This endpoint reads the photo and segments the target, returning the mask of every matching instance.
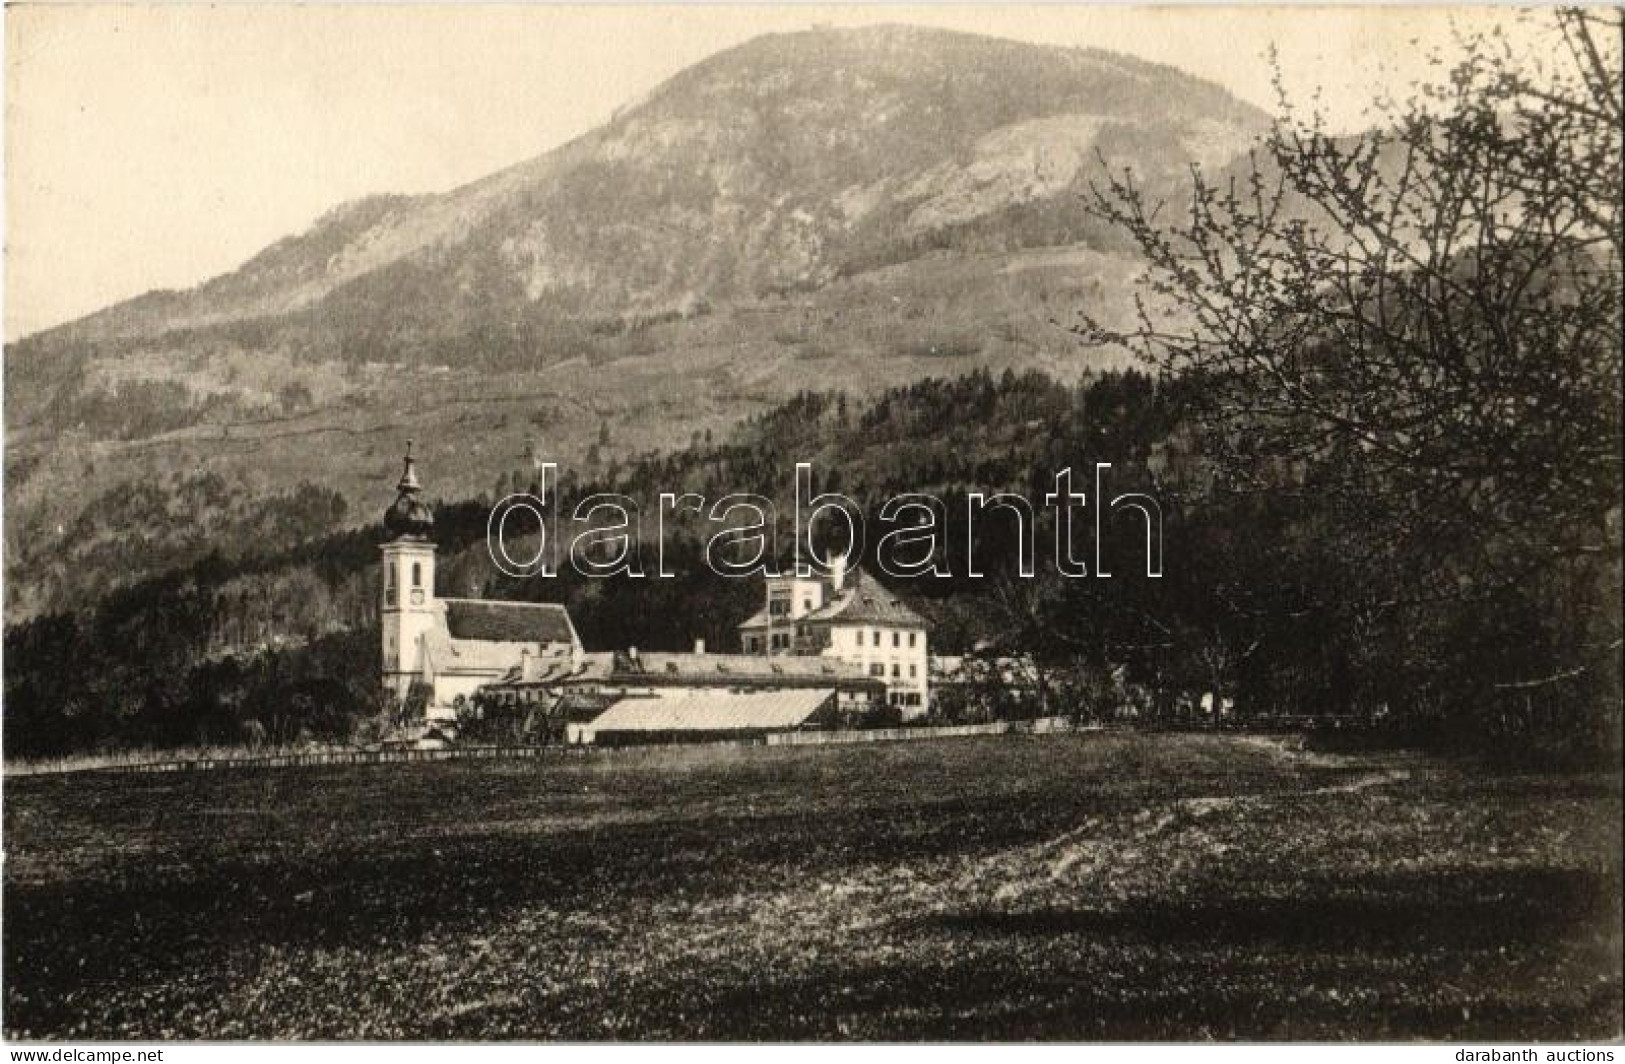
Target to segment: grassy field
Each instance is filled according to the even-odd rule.
[[[13,1037],[755,1039],[1602,1038],[1621,1032],[1619,778],[1513,773],[1400,756],[1328,757],[1242,737],[1113,735],[943,740],[841,748],[671,749],[564,763],[467,763],[133,777],[94,775],[8,779],[5,785],[4,1028]]]

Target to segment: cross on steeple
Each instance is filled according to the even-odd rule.
[[[409,438],[406,442],[406,452],[404,458],[404,467],[402,476],[397,486],[397,490],[402,493],[416,493],[421,487],[415,472],[415,460],[412,455],[413,439]]]

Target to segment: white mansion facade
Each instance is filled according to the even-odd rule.
[[[818,655],[852,664],[885,685],[887,701],[908,717],[923,715],[929,708],[928,632],[924,620],[897,596],[857,568],[847,570],[845,558],[835,558],[828,576],[779,576],[766,580],[766,601],[762,610],[738,626],[744,653],[774,656]]]

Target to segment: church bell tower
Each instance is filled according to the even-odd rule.
[[[408,439],[403,472],[397,486],[397,499],[383,514],[387,541],[381,546],[383,574],[381,613],[382,643],[382,677],[385,690],[404,701],[413,681],[424,676],[424,635],[434,627],[440,607],[435,598],[435,552],[432,509],[419,497],[421,490],[412,453],[412,441]]]

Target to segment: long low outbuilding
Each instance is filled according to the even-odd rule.
[[[605,745],[624,745],[750,738],[772,733],[829,727],[836,719],[837,691],[832,687],[817,687],[762,690],[733,690],[666,688],[622,698],[589,723],[574,727],[572,741]]]

